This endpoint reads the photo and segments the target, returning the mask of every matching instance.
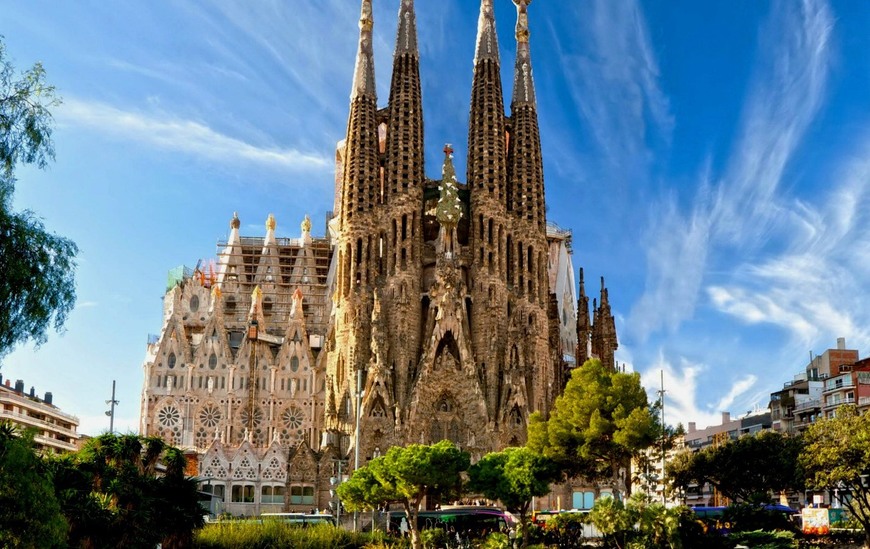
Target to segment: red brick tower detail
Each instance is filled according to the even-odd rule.
[[[504,320],[508,305],[506,282],[511,242],[505,208],[506,160],[506,141],[504,107],[500,70],[499,51],[492,0],[482,0],[479,18],[469,123],[467,161],[467,183],[470,193],[470,229],[469,248],[471,264],[469,289],[471,296],[471,331],[477,364],[483,383],[488,413],[492,418],[496,416],[499,398],[498,391],[506,361],[507,347],[507,324]]]
[[[420,357],[421,291],[422,206],[425,181],[424,162],[424,132],[416,20],[413,0],[402,0],[400,4],[386,127],[385,160],[385,225],[383,229],[388,276],[385,281],[385,295],[397,297],[386,301],[384,315],[390,327],[385,359],[396,378],[396,398],[403,406],[409,389],[410,377]]]

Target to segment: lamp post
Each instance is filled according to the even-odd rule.
[[[661,409],[662,440],[661,443],[661,476],[662,498],[662,504],[666,506],[665,483],[665,477],[666,455],[665,447],[666,441],[666,431],[664,411],[664,398],[665,392],[663,380],[663,370],[660,370],[660,378],[661,388],[658,392],[660,397]]]
[[[120,402],[115,399],[116,381],[117,380],[113,380],[112,387],[112,395],[110,400],[106,400],[105,402],[110,405],[110,409],[104,413],[110,417],[110,426],[109,433],[112,434],[114,433],[114,416],[115,406]]]

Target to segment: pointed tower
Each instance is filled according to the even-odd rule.
[[[577,337],[576,366],[582,366],[590,357],[590,353],[589,344],[591,336],[591,323],[589,313],[589,299],[585,292],[584,273],[583,267],[579,271],[579,295],[577,303]]]
[[[600,304],[595,311],[594,324],[592,330],[592,339],[591,343],[593,355],[598,356],[604,366],[614,370],[616,366],[615,361],[615,352],[618,347],[617,337],[614,318],[612,314],[609,302],[608,290],[605,285],[603,276],[601,282]]]
[[[508,187],[507,208],[516,218],[525,222],[532,229],[543,233],[545,229],[545,216],[543,178],[543,166],[537,112],[535,88],[532,73],[532,65],[529,40],[530,35],[527,9],[532,0],[514,0],[518,10],[516,29],[517,50],[511,111],[510,147],[508,153]]]
[[[499,399],[499,385],[506,364],[507,324],[502,316],[509,307],[506,283],[509,277],[512,241],[506,215],[505,199],[506,167],[506,141],[504,108],[493,0],[482,0],[479,15],[469,123],[467,161],[467,183],[470,194],[470,232],[469,245],[472,259],[469,278],[475,282],[470,286],[471,329],[478,369],[482,379],[490,418],[496,418]]]
[[[384,201],[386,205],[381,237],[384,256],[381,260],[381,274],[387,275],[384,282],[386,294],[402,297],[380,313],[388,326],[396,328],[386,331],[387,338],[381,350],[386,366],[393,369],[396,376],[396,394],[389,397],[404,404],[410,375],[420,358],[421,307],[419,290],[421,274],[423,189],[425,184],[424,161],[424,131],[415,8],[413,0],[400,0],[386,132]],[[393,416],[396,409],[388,408],[388,415]]]

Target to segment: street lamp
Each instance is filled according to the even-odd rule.
[[[105,412],[106,415],[110,417],[110,427],[109,432],[110,434],[114,433],[114,429],[113,425],[114,421],[114,414],[115,406],[120,403],[115,398],[116,380],[113,380],[112,389],[112,396],[110,400],[106,400],[105,402],[110,405],[110,409]]]

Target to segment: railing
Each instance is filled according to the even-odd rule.
[[[6,418],[14,420],[17,423],[23,423],[37,427],[42,427],[47,430],[65,434],[75,439],[80,436],[74,429],[66,428],[61,425],[33,417],[25,413],[4,410],[0,410],[0,418]]]
[[[825,391],[832,390],[849,387],[854,387],[854,382],[851,376],[844,378],[835,378],[826,380],[824,389]]]
[[[821,407],[821,401],[818,399],[813,399],[797,404],[794,409],[794,414],[799,412]]]
[[[854,404],[855,401],[854,398],[832,398],[826,400],[825,404],[825,408],[833,407],[842,405],[847,404]]]

